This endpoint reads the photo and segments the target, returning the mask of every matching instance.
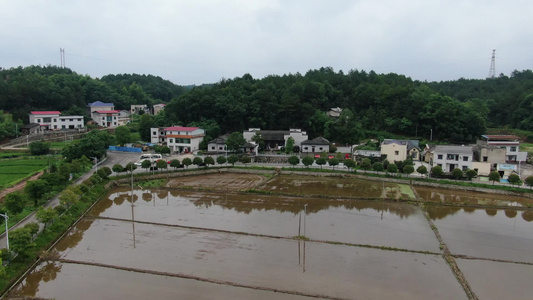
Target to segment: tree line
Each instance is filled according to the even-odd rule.
[[[336,71],[329,67],[312,70],[303,75],[299,73],[267,76],[261,79],[254,79],[250,74],[196,87],[183,87],[153,75],[124,74],[110,75],[97,79],[84,75],[80,75],[69,69],[52,66],[29,66],[0,70],[0,108],[13,116],[13,120],[27,121],[27,113],[32,110],[59,110],[65,113],[86,115],[86,104],[94,101],[113,102],[117,109],[128,109],[130,104],[145,104],[168,103],[164,113],[153,124],[162,126],[175,125],[200,126],[207,129],[209,138],[214,138],[223,133],[228,133],[254,127],[276,130],[286,130],[290,128],[300,128],[306,131],[311,138],[322,136],[334,142],[352,144],[364,138],[395,135],[426,139],[430,138],[459,143],[471,142],[485,132],[487,127],[509,127],[533,131],[533,74],[531,70],[515,71],[509,76],[501,75],[496,78],[476,80],[463,79],[441,82],[420,82],[399,74],[379,74],[362,70]],[[325,113],[336,106],[344,109],[339,117],[331,118]]]

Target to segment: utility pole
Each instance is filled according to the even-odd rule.
[[[488,78],[494,78],[495,76],[495,50],[496,52],[495,48],[492,52],[492,55],[490,68]]]
[[[61,68],[65,68],[65,50],[62,48],[60,48],[60,58],[61,64],[60,66]]]

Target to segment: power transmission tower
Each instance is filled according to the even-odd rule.
[[[495,76],[495,50],[496,52],[495,48],[492,53],[491,63],[490,67],[489,74],[488,78],[494,78]]]
[[[61,66],[63,68],[65,68],[65,53],[64,49],[60,48],[60,52]]]

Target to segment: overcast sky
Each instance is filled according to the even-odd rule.
[[[533,0],[475,0],[469,1],[397,0],[326,0],[221,0],[217,1],[185,0],[152,1],[76,0],[0,0],[0,68],[35,65],[60,65],[59,48],[65,48],[66,66],[78,73],[98,77],[109,74],[130,73],[157,75],[181,85],[211,83],[249,73],[256,79],[272,74],[304,73],[309,70],[327,66],[346,72],[352,69],[403,74],[417,80],[437,81],[464,78],[485,78],[489,74],[492,50],[496,48],[496,73],[508,75],[514,70],[533,69]]]

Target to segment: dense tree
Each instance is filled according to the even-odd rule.
[[[57,212],[52,208],[46,208],[40,207],[37,211],[36,216],[37,220],[45,225],[43,230],[46,230],[47,225],[52,222],[56,217],[57,219]]]
[[[115,131],[116,139],[118,144],[123,145],[131,142],[131,132],[129,127],[125,126],[120,126],[115,129]]]
[[[66,206],[68,210],[68,207],[69,209],[71,205],[77,203],[80,197],[76,194],[74,190],[70,188],[67,188],[60,194],[59,199],[61,204]]]
[[[354,160],[350,159],[346,159],[346,161],[345,159],[343,163],[350,171],[350,169],[355,168],[356,164]]]
[[[336,158],[334,157],[328,160],[328,164],[333,167],[334,170],[336,165],[337,166],[339,164],[339,160]]]
[[[112,169],[116,174],[117,176],[118,174],[119,173],[124,172],[124,167],[120,164],[116,163],[118,164],[113,165]]]
[[[127,165],[126,163],[125,170],[128,172],[132,173],[137,167],[133,162],[129,162]]]
[[[49,153],[50,145],[49,143],[40,141],[36,141],[29,144],[30,155],[44,155]]]
[[[365,173],[368,170],[372,169],[372,164],[370,159],[366,158],[365,159],[364,158],[360,164],[360,166],[364,171],[365,169]]]
[[[471,179],[477,176],[477,172],[475,170],[469,169],[465,172],[465,174],[468,179],[469,180],[473,180]]]
[[[47,182],[41,179],[30,181],[26,184],[24,190],[28,196],[32,199],[34,203],[34,207],[38,207],[38,202],[44,195],[45,194],[50,191],[50,187]]]
[[[4,202],[5,207],[11,214],[16,215],[22,212],[23,211],[26,204],[23,198],[21,193],[17,192],[14,192],[7,195],[6,196]]]
[[[155,127],[155,123],[153,118],[151,115],[145,114],[141,116],[140,117],[140,118],[138,126],[138,131],[143,142],[144,141],[150,141],[151,139],[151,128]]]
[[[244,155],[240,157],[239,161],[245,165],[246,165],[246,164],[251,162],[251,157],[247,155]]]
[[[200,157],[197,156],[193,158],[192,163],[198,167],[204,163],[203,159]]]
[[[105,131],[93,130],[87,134],[82,138],[67,145],[63,150],[63,154],[69,162],[75,159],[82,158],[80,157],[85,156],[92,159],[92,158],[96,157],[100,159],[105,156],[107,150],[111,144],[111,136]]]
[[[204,162],[207,168],[210,165],[214,165],[215,163],[214,159],[212,158],[214,157],[208,156],[204,158]]]
[[[374,162],[372,166],[372,169],[375,171],[380,171],[380,172],[384,170],[384,166],[383,163],[379,162]]]
[[[414,171],[414,169],[413,165],[405,165],[403,168],[403,173],[409,175],[413,173]]]
[[[324,157],[320,157],[316,159],[315,163],[320,166],[321,170],[323,168],[321,167],[327,163],[327,161]]]
[[[167,161],[166,161],[162,159],[158,160],[157,160],[156,164],[157,168],[161,171],[163,169],[167,169],[168,166]]]
[[[26,259],[29,257],[31,252],[36,245],[32,242],[32,235],[30,229],[22,227],[11,231],[10,229],[9,233],[10,251],[18,254],[21,258]]]
[[[239,151],[242,145],[243,146],[246,142],[246,141],[243,136],[242,132],[234,132],[230,134],[226,140],[227,149],[231,151]]]
[[[293,152],[294,144],[295,142],[293,137],[289,137],[286,142],[285,149],[285,153],[288,154],[292,153]]]
[[[152,162],[150,160],[146,159],[141,162],[141,166],[147,173],[148,171],[148,169],[152,167]]]
[[[395,164],[390,163],[387,167],[387,172],[390,173],[397,173],[398,171],[398,166]]]
[[[311,166],[314,162],[314,158],[311,156],[306,156],[302,158],[302,163],[303,163],[305,167],[307,167]]]

